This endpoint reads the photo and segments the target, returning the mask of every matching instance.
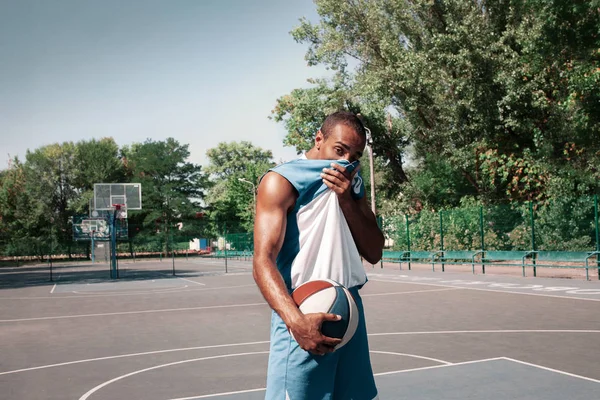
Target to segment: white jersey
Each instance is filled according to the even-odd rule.
[[[337,195],[324,184],[320,175],[323,168],[330,168],[331,160],[315,160],[299,159],[276,167],[271,170],[287,179],[294,187],[299,194],[294,208],[287,216],[287,225],[284,242],[277,259],[277,266],[287,286],[291,290],[310,280],[321,279],[332,279],[347,287],[363,286],[367,279],[360,256],[346,220],[339,204]],[[365,192],[362,179],[357,172],[352,183],[352,196],[356,199],[362,198]],[[358,166],[358,162],[350,163],[346,160],[334,161],[343,166],[350,172]]]

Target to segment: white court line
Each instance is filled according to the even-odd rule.
[[[0,372],[0,376],[17,373],[70,365],[99,361],[133,357],[148,355],[152,355],[176,352],[201,350],[231,347],[246,346],[266,344],[271,343],[268,341],[255,341],[257,342],[252,342],[229,344],[203,346],[183,348],[152,351],[111,356],[101,357],[47,365],[8,371],[4,372]],[[445,361],[437,359],[410,354],[392,352],[376,351],[372,351],[370,352],[385,354],[405,356],[430,360],[435,362],[444,363],[450,363]]]
[[[362,294],[361,297],[366,297],[383,296],[401,294],[409,294],[420,293],[435,292],[446,291],[459,290],[462,288],[444,288],[442,289],[420,290],[415,291],[395,292],[378,293],[370,294]]]
[[[57,286],[57,284],[54,284],[54,285],[51,291],[50,290],[50,294],[54,294],[53,293]]]
[[[215,359],[241,356],[263,354],[268,354],[270,351],[263,351],[259,352],[251,352],[204,357],[168,363],[159,365],[125,374],[103,383],[95,387],[82,396],[79,400],[86,400],[91,395],[101,389],[117,381],[145,372],[170,366],[199,361]],[[172,400],[187,400],[221,396],[228,394],[247,393],[261,390],[265,390],[261,388],[262,389],[254,389],[238,392],[231,392],[197,396],[184,398],[174,399]],[[433,359],[416,355],[400,353],[386,352],[375,352],[379,353],[412,357],[421,358],[443,363],[447,365],[453,365],[445,361]]]
[[[402,353],[392,352],[382,351],[370,350],[370,353],[383,354],[390,355],[403,356],[413,358],[422,359],[448,365],[452,365],[453,363],[446,361],[429,357],[421,356],[412,354]]]
[[[147,291],[134,289],[121,289],[114,292],[110,290],[102,291],[106,294],[103,295],[116,294],[117,295],[126,290],[132,293],[127,293],[132,295],[137,294],[157,294],[168,293],[184,289],[190,286],[184,284],[183,286],[175,287],[171,288],[159,289]],[[85,292],[75,291],[71,291],[71,293],[80,294],[85,295],[81,297],[91,297],[98,293],[93,291],[89,295]]]
[[[535,367],[541,369],[569,376],[585,380],[597,383],[600,383],[600,380],[598,380],[591,378],[579,375],[574,374],[564,371],[550,368],[535,364],[526,362],[519,360],[506,357],[502,357],[503,359],[514,362],[529,366]]]
[[[226,344],[207,346],[161,350],[138,353],[134,353],[80,360],[40,366],[8,371],[0,372],[0,376],[3,375],[62,366],[98,361],[115,359],[172,352],[206,349],[228,347],[254,345],[271,343],[268,341],[257,341],[259,342],[238,343]],[[581,331],[571,330],[539,331],[541,330],[516,330],[506,331],[498,330],[496,331],[433,331],[411,332],[402,332],[380,333],[368,334],[368,336],[409,335],[453,334],[472,333],[478,334],[479,333],[568,333],[600,333],[600,330]],[[441,362],[443,360],[436,360]]]
[[[600,299],[578,297],[568,296],[563,296],[535,293],[520,292],[505,290],[501,290],[478,288],[462,286],[457,286],[437,284],[432,283],[420,282],[397,280],[389,280],[373,278],[369,278],[369,281],[374,281],[392,283],[400,283],[420,285],[443,287],[452,288],[472,290],[477,291],[481,291],[503,293],[525,295],[547,297],[565,299],[571,299],[587,301],[593,301],[600,302]]]
[[[492,358],[462,362],[457,363],[453,363],[445,365],[441,365],[425,367],[416,368],[408,369],[393,371],[385,372],[374,374],[374,376],[381,376],[402,373],[406,372],[419,371],[433,369],[464,365],[479,363],[498,360],[503,359],[503,357],[495,357],[497,358]]]
[[[477,360],[460,363],[455,363],[455,364],[439,360],[431,359],[432,360],[443,363],[444,365],[435,366],[429,367],[425,367],[407,370],[394,371],[374,374],[374,376],[379,376],[417,370],[436,368],[458,365],[475,363],[488,361],[492,360],[496,360],[499,358],[492,358],[494,359]],[[256,389],[242,390],[240,391],[219,393],[204,395],[180,398],[169,399],[172,400],[194,400],[206,398],[219,397],[227,395],[232,395],[239,394],[262,391],[266,391],[266,388],[258,388]],[[378,353],[398,355],[406,355],[408,354],[373,351],[370,352],[374,353]],[[411,355],[407,355],[412,357],[429,359],[430,358]]]
[[[271,343],[268,341],[259,341],[255,342],[251,342],[230,344],[213,345],[193,347],[161,350],[136,353],[125,354],[113,356],[100,357],[96,358],[79,360],[54,364],[46,365],[3,372],[0,372],[0,376],[5,375],[36,370],[45,369],[56,367],[99,361],[126,358],[139,356],[161,354],[166,353],[186,351],[200,350],[220,348],[228,347],[245,346],[264,344]]]
[[[63,319],[82,318],[104,316],[126,315],[139,314],[170,312],[201,310],[209,309],[232,308],[242,307],[263,306],[268,304],[264,302],[259,303],[252,303],[228,305],[195,307],[183,308],[163,309],[153,310],[131,311],[126,312],[104,313],[90,314],[70,315],[46,317],[41,317],[17,319],[0,320],[0,323],[9,322],[22,322],[31,321],[50,320]]]
[[[198,361],[217,359],[242,356],[262,354],[268,354],[270,351],[263,351],[259,352],[253,352],[232,354],[204,357],[174,362],[169,363],[155,366],[136,371],[114,378],[99,385],[93,388],[83,395],[79,400],[84,400],[88,399],[91,395],[104,387],[122,379],[145,372],[165,367]]]
[[[134,293],[122,293],[100,294],[94,294],[78,296],[67,296],[37,297],[0,297],[0,300],[26,300],[49,299],[66,299],[83,298],[102,297],[125,296],[130,296],[142,294],[160,294],[164,292],[158,292],[158,290],[164,291],[168,289],[157,289],[156,291],[145,293],[136,292]],[[218,287],[210,287],[183,289],[176,293],[184,292],[199,291],[219,290],[224,289],[234,289],[246,287],[256,287],[256,284],[247,284],[243,285],[226,286]]]
[[[377,333],[372,333],[368,334],[369,337],[380,336],[425,335],[448,334],[481,334],[485,333],[494,334],[517,333],[587,333],[600,334],[600,330],[458,330],[454,331],[432,331],[410,332],[399,332]]]
[[[180,279],[184,281],[190,282],[195,284],[205,286],[205,284],[200,282],[195,281],[184,278],[178,277],[178,279]]]
[[[393,371],[378,373],[374,374],[374,376],[381,376],[404,373],[407,372],[420,371],[455,366],[467,365],[492,361],[505,360],[523,364],[557,373],[590,381],[597,383],[600,383],[600,381],[595,379],[573,374],[566,372],[541,366],[506,357],[495,357],[497,358],[492,358],[477,360],[455,363],[447,363],[444,365],[432,366],[408,369]],[[262,391],[266,390],[266,388],[259,388],[257,389],[253,389],[234,392],[219,393],[215,394],[190,397],[173,399],[169,400],[193,400],[205,398],[218,397],[228,395]]]
[[[229,395],[241,394],[246,393],[257,392],[262,391],[266,391],[266,388],[259,388],[255,389],[252,389],[237,391],[212,394],[196,396],[182,398],[170,399],[171,400],[193,400],[205,398],[219,397]]]

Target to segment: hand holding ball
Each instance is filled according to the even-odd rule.
[[[324,321],[321,327],[321,333],[325,336],[342,340],[333,350],[336,350],[348,343],[356,331],[358,324],[359,315],[357,307],[352,295],[347,288],[336,282],[331,280],[314,280],[305,283],[296,288],[292,293],[292,297],[298,307],[303,314],[320,313],[329,313],[338,315],[342,318],[337,321]]]

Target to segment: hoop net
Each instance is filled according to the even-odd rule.
[[[113,208],[117,211],[116,217],[120,220],[122,221],[126,219],[127,219],[127,206],[124,204],[112,204]]]

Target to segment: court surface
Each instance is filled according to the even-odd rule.
[[[198,399],[263,399],[268,351],[270,311],[252,280],[249,261],[229,261],[227,275],[222,260],[178,260],[177,276],[173,276],[168,262],[148,261],[120,265],[121,280],[106,279],[106,265],[56,265],[51,283],[44,268],[32,266],[0,269],[0,391],[2,399],[112,399],[185,400]],[[600,282],[501,275],[474,275],[462,272],[399,271],[396,265],[383,268],[367,266],[370,281],[363,289],[372,360],[381,399],[600,399]]]

